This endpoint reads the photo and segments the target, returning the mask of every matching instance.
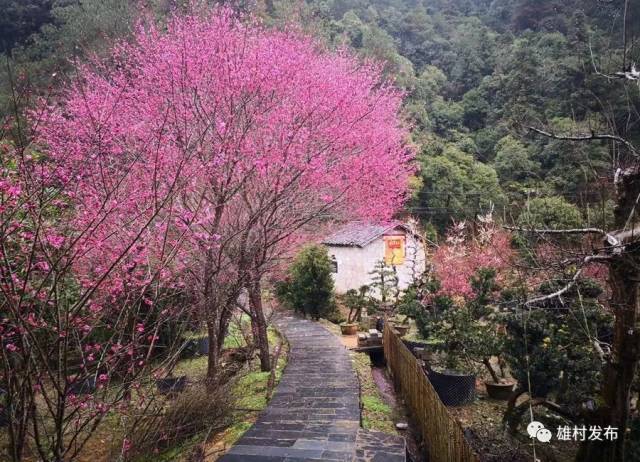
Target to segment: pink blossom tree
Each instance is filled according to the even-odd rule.
[[[86,126],[69,121],[61,108],[45,107],[31,115],[41,151],[31,144],[16,144],[3,136],[0,145],[1,164],[0,179],[0,347],[0,381],[6,388],[6,412],[9,423],[9,457],[21,461],[26,445],[43,460],[73,460],[108,412],[128,404],[143,379],[173,360],[168,344],[163,357],[151,363],[162,329],[177,316],[185,316],[168,269],[183,238],[167,226],[173,216],[171,205],[182,188],[189,156],[167,160],[154,148],[133,150],[125,143],[127,135],[89,138],[86,127],[102,125],[88,100],[77,108],[87,114]],[[78,142],[84,139],[91,141],[85,146]],[[153,400],[153,392],[144,399]]]
[[[118,45],[110,61],[118,66],[97,63],[80,69],[84,85],[72,89],[64,98],[60,125],[46,141],[61,153],[71,147],[89,153],[97,138],[120,156],[152,149],[171,171],[185,153],[194,153],[184,165],[187,178],[179,198],[171,204],[178,217],[169,235],[182,234],[187,241],[173,268],[192,291],[209,332],[209,377],[216,375],[222,345],[232,311],[243,288],[255,285],[300,233],[324,220],[355,217],[387,219],[404,200],[412,152],[406,145],[407,130],[398,115],[402,95],[381,78],[381,67],[373,63],[362,63],[343,50],[331,53],[321,44],[291,28],[283,31],[266,29],[252,19],[240,20],[223,8],[210,13],[171,17],[165,27],[140,27],[132,44]]]
[[[514,253],[511,247],[511,237],[508,232],[498,228],[493,221],[490,215],[478,218],[478,231],[474,236],[469,236],[466,223],[460,222],[453,225],[448,234],[445,243],[437,248],[433,256],[434,271],[441,285],[440,292],[445,295],[463,298],[469,300],[475,295],[470,283],[471,278],[482,268],[493,268],[497,273],[498,282],[504,278],[508,270],[512,268]]]

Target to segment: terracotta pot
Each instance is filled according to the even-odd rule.
[[[487,381],[485,381],[485,385],[489,398],[502,401],[507,401],[511,396],[513,392],[515,386],[515,382],[502,383],[498,383]]]
[[[352,323],[350,324],[341,324],[340,326],[342,335],[353,335],[357,334],[358,324]]]
[[[406,335],[409,330],[410,326],[406,325],[399,324],[395,324],[393,327],[394,329],[400,337]]]

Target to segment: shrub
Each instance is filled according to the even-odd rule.
[[[602,310],[597,301],[587,295],[586,289],[581,298],[570,292],[565,294],[562,301],[551,299],[542,307],[523,312],[518,310],[510,315],[507,324],[508,334],[505,351],[512,374],[526,390],[531,382],[531,395],[537,398],[553,397],[556,402],[578,412],[587,400],[596,398],[600,381],[601,361],[599,354],[594,347],[594,340],[610,343],[612,317]],[[539,292],[544,293],[553,290],[556,284],[545,283]],[[593,291],[592,295],[598,294],[592,282],[587,281],[583,284]]]
[[[203,382],[189,386],[173,400],[165,404],[162,409],[158,409],[137,422],[130,434],[129,441],[131,449],[127,454],[129,458],[142,454],[148,454],[180,444],[201,432],[210,430],[214,432],[221,430],[230,424],[236,397],[230,391],[231,384],[213,387],[208,387]]]
[[[322,246],[316,245],[311,245],[302,249],[289,270],[288,279],[277,286],[277,296],[281,302],[298,312],[315,319],[330,316],[335,310],[334,283],[332,277],[332,264],[326,249]]]

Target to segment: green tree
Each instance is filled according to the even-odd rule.
[[[473,219],[479,214],[488,210],[492,206],[501,206],[504,201],[504,195],[499,184],[497,174],[492,167],[475,160],[472,156],[462,151],[457,147],[449,145],[438,156],[426,156],[421,159],[421,174],[423,185],[416,200],[416,206],[425,211],[430,221],[442,231],[450,224],[450,220]]]
[[[520,182],[536,176],[539,170],[539,165],[531,159],[530,153],[523,143],[508,135],[500,140],[496,146],[496,157],[494,161],[494,166],[502,184],[513,182]]]
[[[313,320],[330,315],[335,308],[334,285],[332,277],[332,264],[325,247],[317,245],[309,245],[300,251],[289,270],[288,281],[279,287],[278,295],[281,300],[296,311],[302,313],[305,317],[310,316]]]
[[[35,33],[45,24],[52,20],[51,11],[53,0],[0,0],[0,11],[2,11],[0,18],[0,53],[7,53],[17,45],[25,41],[31,34]]]

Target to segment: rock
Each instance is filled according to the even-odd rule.
[[[398,422],[400,423],[396,423],[396,428],[399,430],[407,430],[408,428],[408,424],[404,422]]]

